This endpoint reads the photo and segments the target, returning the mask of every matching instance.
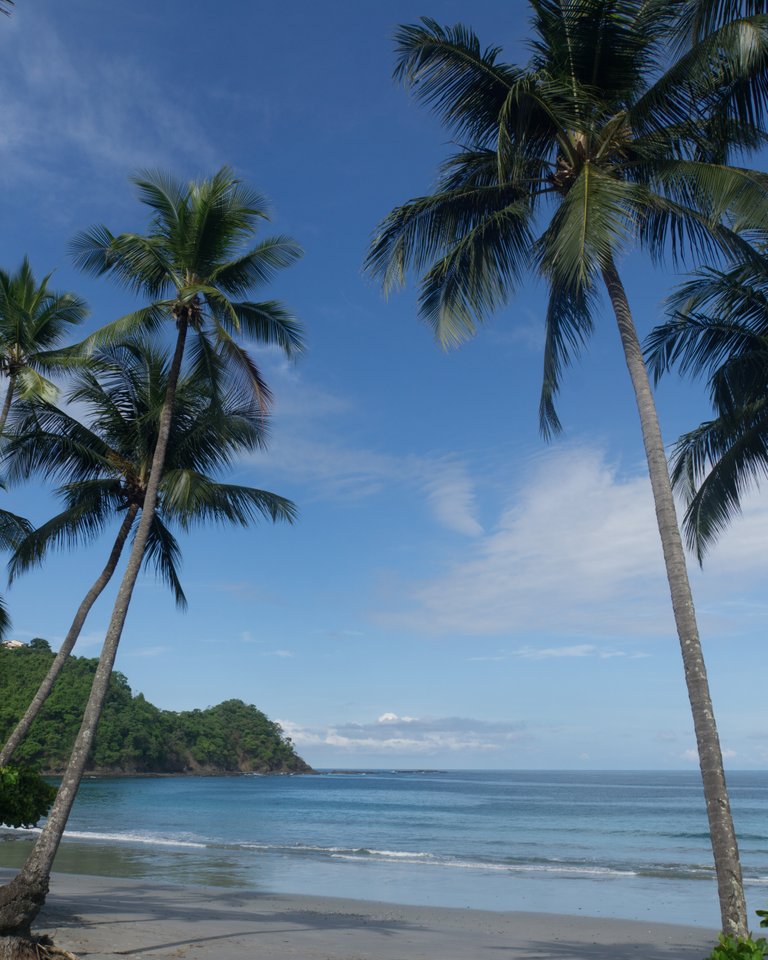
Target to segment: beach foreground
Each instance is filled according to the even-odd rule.
[[[267,960],[473,960],[484,957],[503,960],[698,960],[711,952],[717,933],[699,927],[535,913],[506,913],[449,908],[403,906],[378,902],[295,895],[273,895],[232,889],[148,885],[140,881],[57,874],[53,875],[48,904],[38,920],[36,931],[48,933],[59,946],[91,960],[119,957],[184,958],[196,960],[238,960],[263,957]],[[12,876],[11,871],[0,871],[0,881]]]

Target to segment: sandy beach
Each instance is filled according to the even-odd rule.
[[[223,960],[262,957],[268,960],[470,960],[486,957],[493,960],[697,960],[709,954],[717,934],[704,928],[537,913],[507,913],[445,908],[403,906],[378,902],[295,895],[272,895],[231,889],[148,885],[140,881],[57,874],[53,878],[48,903],[38,922],[36,931],[51,934],[57,944],[89,960],[119,957]],[[10,877],[11,871],[0,871],[0,880]]]

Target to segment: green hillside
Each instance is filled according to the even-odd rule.
[[[89,765],[90,773],[221,773],[254,772],[272,773],[307,772],[310,768],[295,752],[291,741],[283,735],[280,727],[253,706],[233,699],[207,709],[178,712],[160,710],[139,694],[133,695],[125,675],[114,673]],[[14,759],[34,763],[50,774],[63,771],[78,729],[98,660],[71,656],[50,697]],[[46,641],[38,640],[28,646],[12,649],[0,646],[0,739],[4,742],[31,699],[54,658]]]

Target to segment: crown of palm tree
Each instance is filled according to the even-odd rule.
[[[209,179],[183,184],[164,172],[150,171],[133,178],[141,200],[152,212],[147,234],[114,234],[105,226],[96,226],[77,235],[70,246],[78,266],[93,275],[111,274],[117,282],[150,299],[150,304],[109,324],[83,342],[86,350],[122,341],[137,332],[156,333],[170,320],[195,332],[206,350],[216,349],[228,362],[230,372],[250,385],[263,404],[269,403],[270,393],[249,353],[234,339],[238,334],[252,341],[279,346],[288,356],[295,356],[304,348],[300,325],[285,307],[275,300],[255,301],[243,299],[250,291],[271,281],[278,270],[294,263],[302,253],[299,245],[286,236],[271,237],[254,246],[250,246],[259,223],[269,218],[265,198],[240,182],[226,166]]]
[[[553,405],[564,367],[575,357],[592,331],[596,290],[604,271],[632,241],[655,256],[724,251],[749,256],[749,247],[736,228],[768,228],[768,175],[728,164],[731,159],[766,142],[761,123],[768,86],[768,16],[760,15],[723,23],[733,3],[647,2],[640,0],[532,0],[532,59],[522,68],[502,62],[500,47],[483,48],[467,26],[442,27],[428,18],[397,31],[397,76],[437,112],[462,145],[444,164],[435,192],[397,207],[380,224],[365,264],[389,290],[403,284],[410,267],[420,273],[420,311],[443,345],[454,345],[474,333],[477,324],[506,303],[530,268],[545,276],[550,290],[540,423],[546,435],[561,428]],[[717,27],[670,64],[667,52],[670,27],[682,11],[688,14],[687,32]]]
[[[671,458],[673,483],[688,502],[683,524],[688,542],[701,563],[707,550],[740,511],[743,495],[768,475],[768,262],[764,257],[723,270],[708,269],[700,271],[670,299],[672,318],[652,331],[648,339],[648,362],[657,378],[676,365],[682,374],[707,377],[715,418],[684,434],[675,444]]]
[[[60,483],[57,493],[66,508],[27,536],[17,545],[10,564],[11,578],[43,560],[47,550],[93,540],[111,520],[133,506],[142,509],[168,377],[168,359],[146,344],[132,343],[98,352],[94,367],[77,370],[66,400],[84,409],[83,421],[50,403],[20,405],[15,416],[16,432],[10,436],[5,454],[11,481],[37,474]],[[289,500],[259,489],[219,482],[209,474],[230,464],[238,453],[264,446],[266,429],[265,417],[250,393],[231,387],[223,393],[194,368],[178,383],[178,410],[172,422],[165,469],[145,559],[172,588],[180,605],[186,602],[176,571],[181,551],[167,524],[176,523],[183,529],[204,521],[247,525],[259,516],[292,522],[296,509]]]
[[[52,291],[49,287],[50,274],[38,282],[33,274],[28,258],[24,259],[15,274],[0,270],[0,372],[9,382],[0,430],[4,427],[7,411],[14,397],[54,399],[58,388],[40,372],[54,370],[64,363],[62,351],[58,347],[71,326],[79,323],[87,316],[88,310],[84,301],[72,293]]]

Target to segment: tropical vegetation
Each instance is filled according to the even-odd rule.
[[[657,378],[675,366],[682,374],[707,378],[714,417],[681,437],[674,446],[671,458],[673,486],[684,496],[687,507],[683,522],[688,542],[700,561],[740,509],[743,495],[768,475],[768,261],[764,256],[752,257],[725,270],[702,269],[671,298],[671,319],[651,332],[647,342],[649,363]]]
[[[249,390],[264,409],[271,395],[250,353],[237,342],[237,336],[280,347],[289,357],[296,354],[302,346],[299,324],[279,302],[240,299],[299,257],[299,247],[287,237],[273,237],[251,246],[256,228],[267,216],[264,200],[224,168],[208,179],[183,184],[162,173],[148,173],[135,178],[140,200],[151,210],[148,234],[114,234],[102,225],[81,233],[73,243],[74,258],[83,269],[97,275],[110,274],[121,284],[147,297],[149,303],[117,320],[85,340],[79,355],[139,335],[157,335],[167,327],[173,332],[175,342],[157,428],[157,437],[146,485],[141,515],[115,603],[78,735],[49,816],[22,870],[0,890],[0,935],[24,942],[47,894],[50,873],[93,743],[133,591],[142,565],[161,492],[172,420],[177,409],[177,391],[188,339],[192,340],[194,361],[218,370],[214,357],[226,364],[229,381]]]
[[[10,480],[38,475],[61,483],[56,491],[66,508],[30,533],[18,544],[10,561],[11,578],[41,562],[49,549],[92,542],[114,519],[121,521],[105,566],[85,596],[45,678],[0,752],[0,767],[9,763],[51,690],[80,633],[91,608],[110,581],[143,504],[168,377],[167,363],[161,352],[138,341],[98,352],[90,366],[77,370],[66,397],[71,409],[82,408],[86,423],[51,403],[29,403],[20,409],[14,431],[4,450]],[[169,523],[185,530],[205,521],[246,526],[258,518],[293,522],[296,507],[289,501],[269,492],[246,486],[221,482],[209,473],[230,464],[236,454],[264,446],[264,414],[249,392],[220,385],[213,357],[207,357],[204,370],[192,368],[178,383],[177,394],[178,409],[171,425],[165,468],[144,559],[171,588],[180,607],[187,605],[177,570],[180,550]]]
[[[116,671],[111,677],[108,695],[87,766],[89,773],[109,774],[166,773],[305,772],[309,769],[278,726],[255,707],[233,699],[213,707],[180,712],[159,709],[139,694],[133,694],[125,676]],[[71,656],[63,669],[62,675],[15,757],[20,764],[59,775],[66,767],[98,664],[95,658]],[[55,657],[46,642],[14,649],[0,648],[0,738],[5,737],[22,714]],[[8,823],[8,810],[0,796],[0,822]]]
[[[6,393],[0,413],[0,436],[3,433],[14,398],[53,400],[57,394],[57,387],[43,372],[56,372],[68,359],[60,348],[71,327],[82,322],[89,312],[84,300],[70,292],[57,292],[49,288],[50,274],[38,282],[33,273],[28,259],[24,258],[20,267],[14,274],[0,269],[0,372],[6,381]]]
[[[768,175],[741,165],[768,141],[764,120],[768,82],[768,18],[764,0],[530,0],[533,34],[527,64],[511,65],[463,24],[447,27],[427,18],[398,29],[396,77],[437,113],[456,143],[432,192],[398,205],[378,226],[365,265],[388,293],[419,274],[419,311],[443,347],[458,345],[510,302],[527,275],[542,277],[548,289],[540,426],[547,439],[562,431],[555,402],[566,370],[586,347],[606,294],[619,334],[637,406],[696,735],[717,877],[723,935],[713,957],[763,956],[766,941],[749,939],[741,873],[719,742],[673,497],[673,486],[686,498],[685,535],[700,560],[739,509],[745,491],[768,473]],[[271,394],[249,345],[270,345],[295,358],[304,346],[299,323],[278,300],[250,298],[301,255],[296,242],[282,235],[256,242],[256,229],[268,218],[265,200],[225,167],[207,179],[182,182],[163,172],[143,172],[132,180],[149,218],[146,233],[114,233],[103,224],[82,232],[71,243],[76,264],[94,277],[108,276],[142,302],[74,347],[63,345],[88,312],[84,300],[36,278],[26,257],[16,272],[0,271],[0,371],[6,387],[0,407],[0,455],[9,481],[38,477],[56,483],[63,510],[36,529],[12,512],[0,511],[0,547],[11,552],[11,579],[43,561],[50,550],[90,543],[112,525],[118,527],[106,563],[82,601],[57,655],[41,638],[19,649],[0,650],[0,823],[28,827],[52,809],[20,874],[0,889],[0,957],[39,955],[29,932],[47,894],[51,866],[84,773],[303,771],[307,768],[277,724],[241,700],[181,713],[161,710],[134,693],[113,666],[139,571],[150,566],[184,606],[176,533],[210,520],[247,526],[255,519],[293,520],[293,503],[266,491],[221,481],[217,473],[240,451],[263,445]],[[707,378],[715,417],[681,437],[673,449],[670,477],[646,364],[618,263],[632,247],[677,265],[689,257],[704,265],[671,300],[672,318],[650,336],[647,361],[656,378],[672,369]],[[128,552],[101,655],[96,659],[70,656],[89,612]],[[87,409],[86,421],[56,403],[61,375],[71,378],[66,401]],[[62,773],[57,792],[37,772]],[[0,602],[0,637],[9,624]],[[0,13],[9,14],[14,0],[0,0]]]
[[[587,343],[599,312],[601,290],[607,294],[618,329],[638,410],[697,741],[717,875],[723,929],[728,935],[745,936],[747,925],[741,870],[719,743],[662,438],[645,362],[617,262],[632,244],[646,250],[655,260],[753,254],[741,231],[764,232],[768,224],[768,176],[730,164],[733,157],[756,149],[766,139],[762,127],[768,71],[768,19],[764,16],[741,17],[742,4],[630,0],[530,0],[533,35],[530,61],[522,67],[504,62],[499,46],[483,47],[474,32],[462,23],[448,28],[428,18],[398,29],[396,77],[436,112],[458,145],[443,165],[435,191],[397,206],[378,226],[366,262],[387,292],[403,284],[410,269],[420,274],[419,311],[443,346],[455,345],[475,333],[477,324],[506,305],[529,270],[543,278],[549,289],[540,423],[546,437],[561,430],[555,403],[563,372]]]

